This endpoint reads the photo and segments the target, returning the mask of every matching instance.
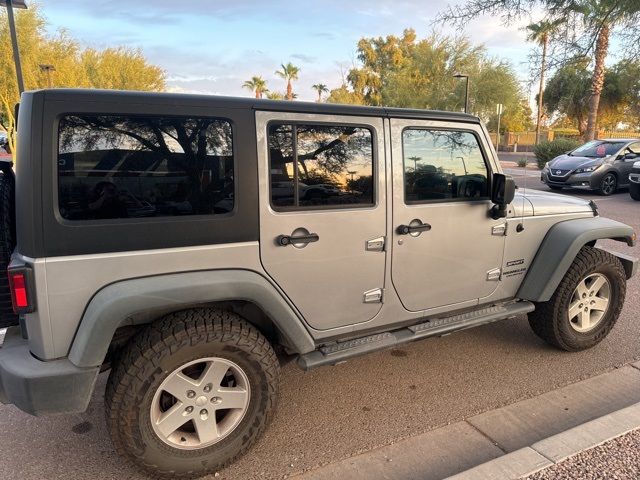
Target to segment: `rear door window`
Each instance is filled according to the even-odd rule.
[[[225,119],[151,116],[82,115],[66,115],[60,120],[58,144],[58,200],[60,215],[66,220],[86,220],[224,214],[234,209],[234,161],[231,123]]]
[[[272,123],[269,127],[269,146],[271,194],[271,204],[277,210],[281,209],[294,210],[370,206],[374,205],[374,178],[373,135],[370,129],[364,127],[333,125],[286,124]]]

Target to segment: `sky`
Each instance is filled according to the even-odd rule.
[[[302,69],[294,88],[301,100],[313,100],[317,97],[310,85],[323,83],[334,89],[341,84],[341,69],[346,72],[356,61],[356,45],[359,38],[401,34],[406,27],[414,28],[420,38],[434,30],[446,34],[464,34],[477,44],[485,44],[490,55],[510,61],[525,84],[528,78],[527,56],[532,46],[525,41],[526,33],[518,26],[504,27],[498,17],[483,17],[468,23],[461,29],[433,23],[437,13],[443,11],[451,2],[440,0],[327,0],[312,2],[276,0],[195,0],[179,2],[175,0],[39,0],[42,10],[49,23],[49,30],[65,29],[85,46],[102,48],[120,45],[141,49],[148,60],[166,70],[168,90],[180,92],[248,96],[252,93],[242,87],[243,82],[255,74],[267,79],[269,89],[282,92],[285,88],[284,81],[273,73],[282,64],[290,61]]]

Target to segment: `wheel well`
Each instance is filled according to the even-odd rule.
[[[161,311],[140,313],[127,319],[128,324],[120,326],[115,332],[110,344],[102,369],[103,371],[109,369],[114,358],[118,351],[128,343],[140,330],[170,314],[183,310],[198,308],[215,308],[234,312],[256,328],[267,338],[274,348],[278,345],[286,350],[289,350],[285,337],[280,332],[271,318],[264,312],[262,308],[253,302],[242,300],[233,300],[231,301],[223,301],[194,305],[184,308],[178,308],[166,309]]]

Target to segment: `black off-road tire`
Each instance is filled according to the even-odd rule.
[[[236,314],[216,309],[193,309],[171,314],[151,325],[135,336],[119,355],[110,376],[106,391],[106,414],[109,431],[116,449],[120,454],[151,475],[166,478],[193,478],[212,473],[228,465],[248,450],[265,429],[273,415],[277,400],[280,367],[275,352],[265,337],[256,329]],[[156,435],[151,424],[150,409],[154,394],[164,379],[177,368],[193,360],[213,356],[227,359],[241,367],[248,377],[250,386],[250,398],[246,413],[241,422],[229,435],[213,445],[195,450],[182,450],[168,445]]]
[[[11,255],[15,246],[15,201],[14,196],[15,182],[13,176],[0,171],[0,329],[18,324],[17,316],[13,312],[10,289],[6,272],[9,264]]]
[[[622,309],[626,292],[626,274],[620,261],[614,256],[607,252],[585,245],[580,251],[549,301],[537,303],[535,311],[528,315],[529,323],[532,329],[537,335],[548,343],[560,349],[568,351],[578,351],[593,347],[605,338],[614,326]],[[608,279],[611,287],[611,296],[607,312],[594,329],[586,332],[578,332],[571,327],[568,313],[569,305],[575,289],[580,282],[589,275],[595,273],[600,273]]]
[[[634,183],[630,183],[629,190],[630,195],[633,200],[640,201],[640,184]]]

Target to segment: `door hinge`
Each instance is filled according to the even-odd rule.
[[[381,236],[367,241],[366,244],[366,250],[369,251],[384,251],[385,245],[385,236]]]
[[[364,292],[363,297],[363,303],[383,303],[383,288],[377,288],[375,289]]]
[[[507,234],[507,223],[502,223],[504,224],[497,225],[492,227],[492,235],[495,236],[506,236]]]
[[[487,273],[487,281],[499,281],[501,278],[501,268],[494,268],[496,269],[489,270]]]

